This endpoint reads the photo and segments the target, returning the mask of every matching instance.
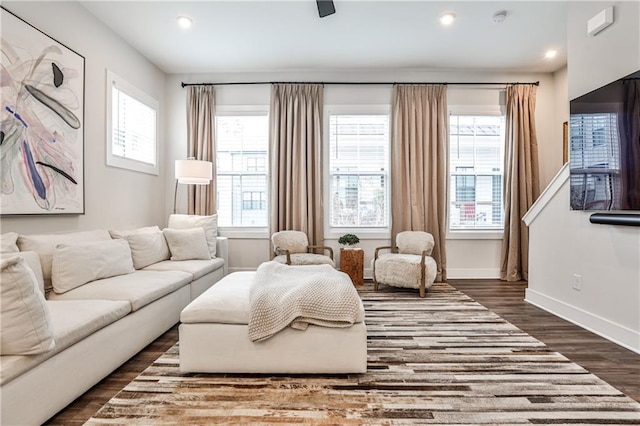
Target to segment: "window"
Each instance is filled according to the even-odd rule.
[[[248,192],[243,192],[243,210],[266,210],[266,192],[246,191]]]
[[[107,105],[108,109],[107,126],[107,165],[153,174],[158,174],[158,156],[157,137],[158,115],[159,106],[157,101],[139,90],[108,70],[107,75]]]
[[[217,173],[217,197],[219,226],[226,227],[266,228],[268,224],[268,138],[268,120],[266,111],[219,111],[216,117]]]
[[[502,193],[504,150],[504,117],[499,115],[450,115],[450,191],[449,226],[451,231],[470,230],[502,230],[504,224],[502,201]]]
[[[389,112],[375,114],[361,113],[336,114],[330,111],[328,115],[329,128],[328,135],[329,140],[328,159],[328,220],[329,228],[346,228],[351,230],[355,228],[366,228],[388,230],[389,224]]]

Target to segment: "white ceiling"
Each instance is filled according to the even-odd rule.
[[[336,14],[320,19],[314,0],[280,1],[126,1],[81,1],[88,10],[164,71],[168,73],[183,73],[276,70],[335,69],[463,69],[541,72],[555,71],[566,64],[566,3],[559,1],[524,2],[520,1],[498,2],[472,1],[462,2],[334,0]],[[442,27],[439,22],[440,15],[448,11],[456,12],[457,19],[451,27]],[[185,31],[176,25],[176,15],[187,15],[193,19],[193,26]],[[492,15],[501,10],[507,10],[507,19],[499,24],[492,22]],[[544,52],[549,49],[558,49],[558,56],[552,60],[544,59]]]

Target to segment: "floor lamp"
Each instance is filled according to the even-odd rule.
[[[173,213],[176,213],[177,194],[178,184],[197,185],[208,185],[212,179],[212,162],[208,161],[196,160],[193,157],[186,160],[175,160],[175,176],[176,180],[174,194],[174,204]]]

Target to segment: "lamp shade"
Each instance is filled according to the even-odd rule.
[[[186,184],[205,185],[209,184],[212,179],[212,162],[192,159],[185,160],[175,160],[175,176],[180,184]]]

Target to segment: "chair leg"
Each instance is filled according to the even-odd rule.
[[[421,278],[419,290],[420,294],[420,297],[423,298],[425,297],[426,289],[426,285],[425,281],[426,281],[425,267],[423,263],[422,268]]]
[[[375,262],[374,260],[373,269],[373,275],[374,291],[378,291],[378,283],[376,278],[375,269]]]

